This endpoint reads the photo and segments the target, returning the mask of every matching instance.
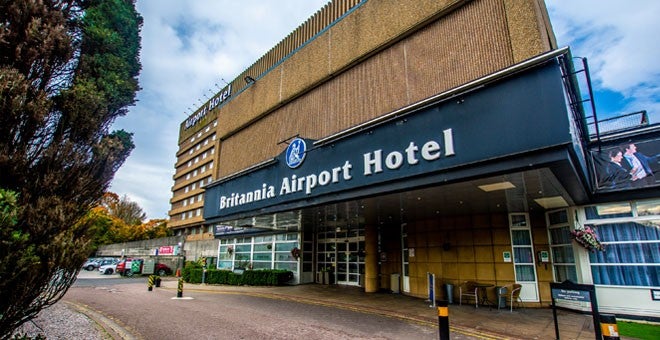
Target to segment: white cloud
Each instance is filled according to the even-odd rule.
[[[123,129],[134,133],[135,149],[124,165],[117,173],[110,189],[121,196],[126,195],[141,206],[150,218],[164,218],[170,208],[171,189],[173,182],[175,155],[177,150],[179,124],[209,96],[223,86],[222,78],[229,82],[312,15],[325,4],[328,0],[294,0],[262,1],[258,0],[222,1],[138,0],[137,5],[138,12],[143,16],[140,87],[137,105],[131,108],[127,116],[120,119],[114,124],[114,129]]]
[[[589,60],[592,80],[596,88],[621,93],[628,103],[622,108],[604,108],[605,111],[623,113],[646,109],[658,120],[660,91],[658,85],[660,78],[660,64],[657,60],[660,56],[660,1],[652,0],[642,0],[631,2],[592,0],[571,1],[567,0],[546,0],[555,33],[560,46],[570,45],[574,56],[585,57]]]

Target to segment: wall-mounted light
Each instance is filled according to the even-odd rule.
[[[245,81],[248,85],[254,83],[255,81],[255,79],[248,75],[249,76],[245,76],[244,79]]]

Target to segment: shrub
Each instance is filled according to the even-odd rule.
[[[293,277],[293,272],[285,270],[246,270],[241,274],[226,270],[208,269],[205,278],[205,283],[212,284],[242,285],[259,286],[266,286],[283,285],[290,281]],[[202,279],[203,269],[196,266],[189,266],[187,265],[182,272],[182,276],[185,282],[192,283],[201,283]]]

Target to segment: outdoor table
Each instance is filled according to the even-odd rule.
[[[478,303],[482,305],[487,305],[490,307],[494,306],[494,303],[489,300],[488,301],[487,292],[487,288],[494,287],[494,284],[482,283],[476,283],[475,285],[478,289],[479,290],[478,295]]]

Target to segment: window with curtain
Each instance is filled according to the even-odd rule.
[[[625,286],[660,287],[660,216],[657,216],[660,201],[646,202],[633,204],[632,218],[622,218],[621,214],[615,214],[618,218],[614,221],[591,220],[591,225],[601,243],[605,245],[605,251],[590,253],[590,263],[594,284]],[[592,212],[595,210],[590,206]],[[598,216],[593,214],[590,217]],[[599,216],[595,218],[603,219]]]
[[[547,216],[551,255],[554,272],[554,278],[556,282],[562,282],[566,280],[577,282],[577,274],[574,256],[570,234],[570,229],[567,209],[548,213]]]
[[[516,282],[532,282],[536,281],[535,267],[534,264],[531,232],[528,221],[528,216],[525,214],[510,214],[510,221],[511,235],[514,265],[514,269],[516,277]]]

